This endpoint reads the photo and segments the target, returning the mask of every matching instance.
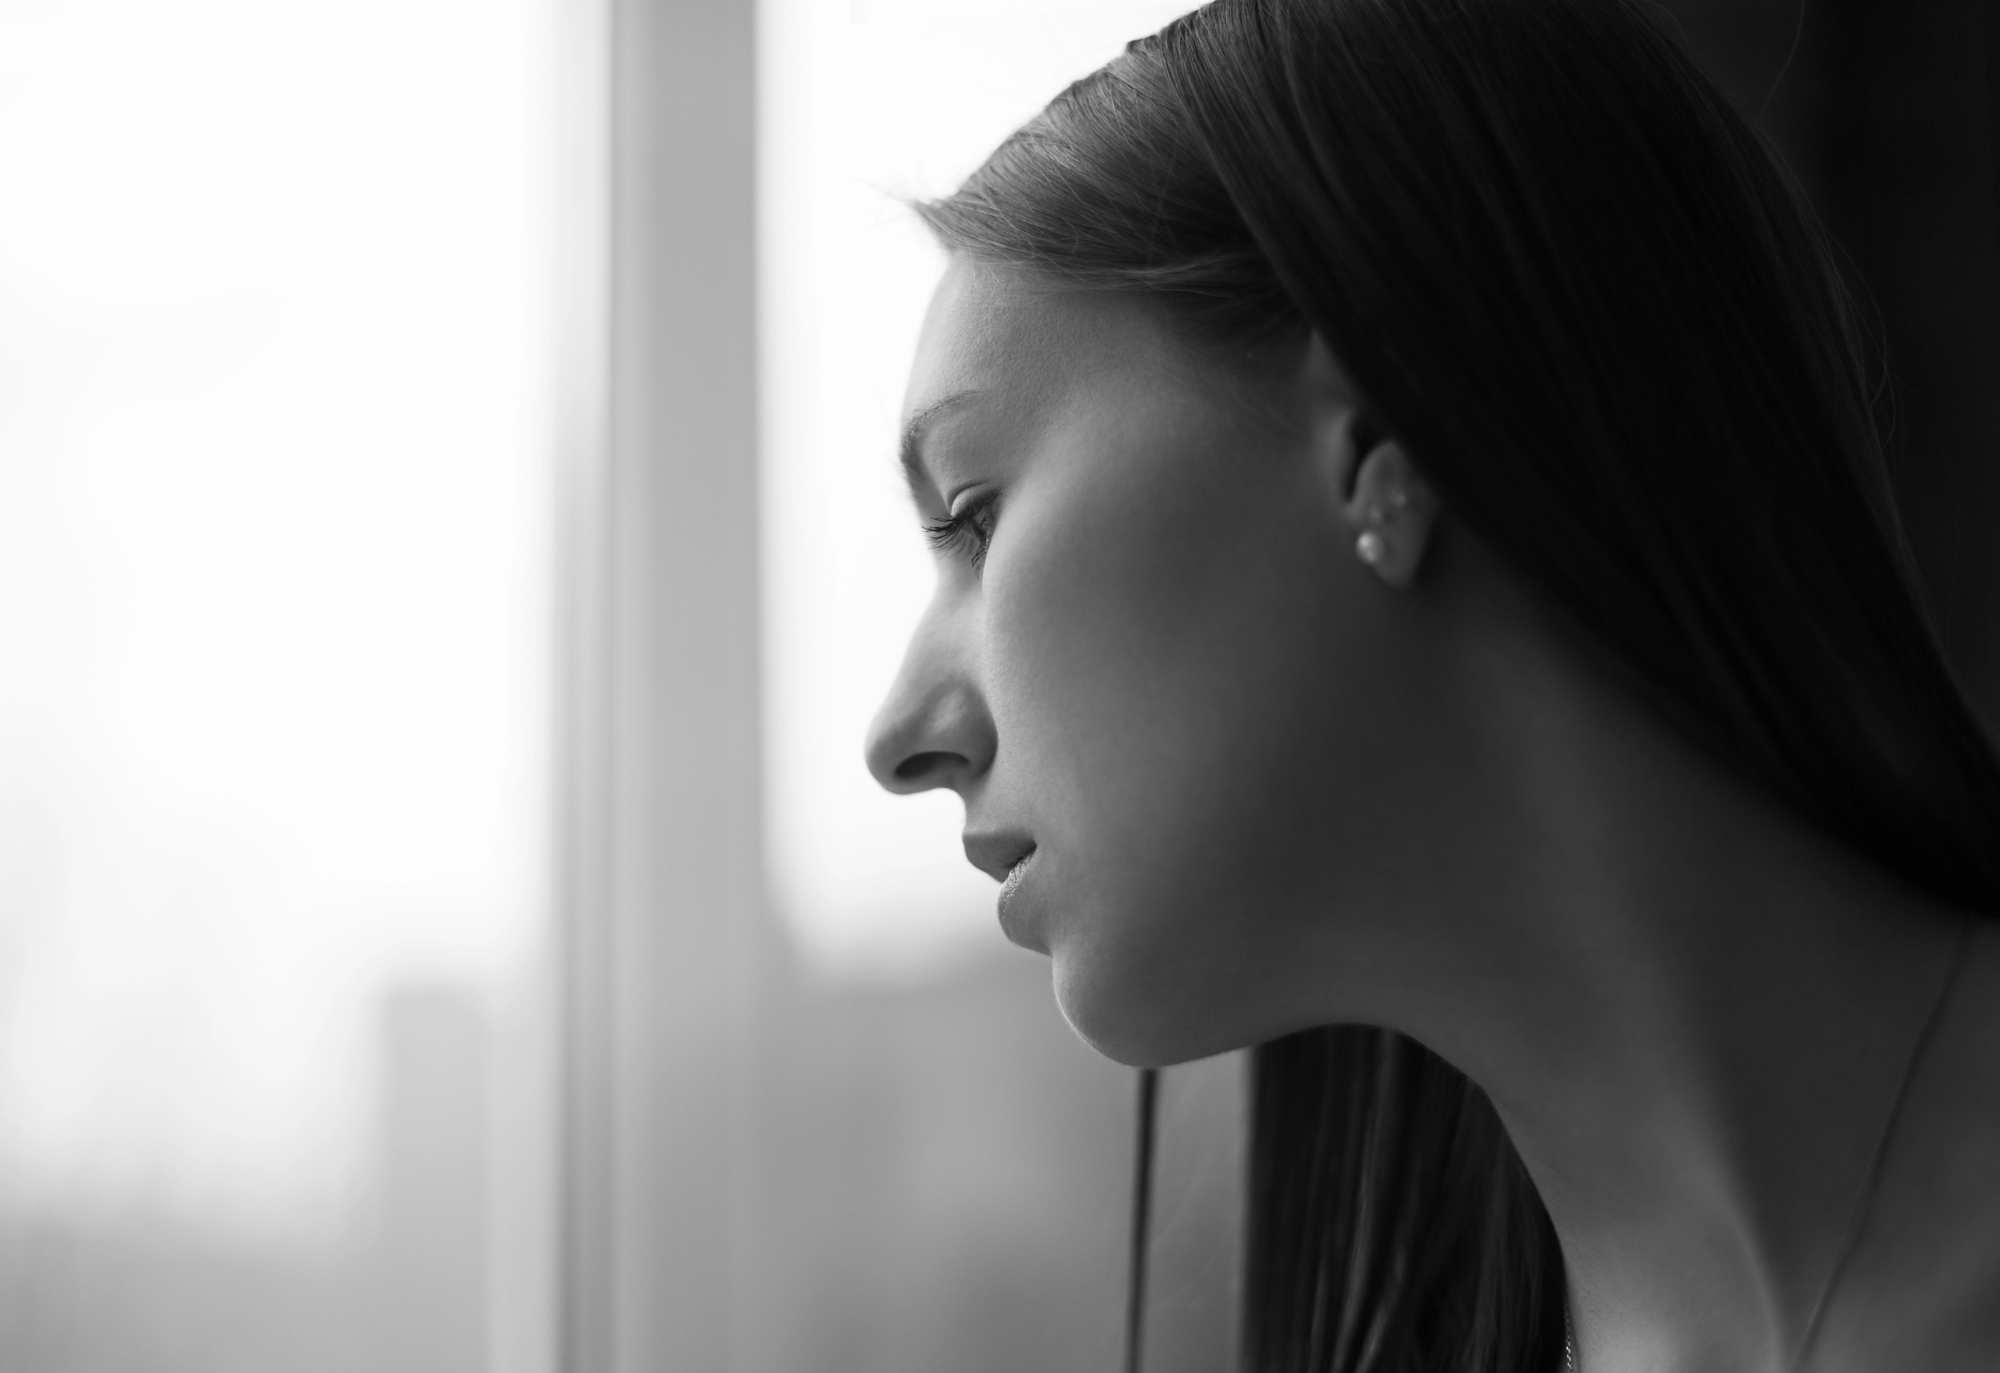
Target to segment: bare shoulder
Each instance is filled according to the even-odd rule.
[[[1885,1161],[1880,1186],[1851,1265],[1828,1312],[1822,1347],[1828,1369],[1902,1369],[1938,1373],[2000,1368],[2000,919],[1976,917],[1966,958],[1924,1062],[1920,1065]]]

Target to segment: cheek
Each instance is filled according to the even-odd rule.
[[[1333,539],[1295,484],[1233,473],[1225,462],[1168,459],[1128,472],[1080,472],[1039,492],[1024,514],[1022,543],[988,565],[989,684],[1002,743],[1065,803],[1085,804],[1094,824],[1122,815],[1121,830],[1147,819],[1163,824],[1224,790],[1311,772],[1338,673],[1341,618]]]
[[[1306,483],[1263,468],[1166,453],[1150,464],[1076,463],[1020,503],[1019,540],[988,563],[989,697],[1002,747],[996,774],[1023,797],[1050,862],[1048,941],[1071,1018],[1089,1039],[1122,1058],[1108,1025],[1137,1025],[1118,987],[1147,988],[1147,1013],[1191,1033],[1207,1018],[1202,1003],[1229,1004],[1285,957],[1289,928],[1308,918],[1340,725],[1341,544]]]

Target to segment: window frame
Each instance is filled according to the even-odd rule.
[[[562,492],[558,838],[563,1060],[558,1361],[566,1373],[721,1370],[731,1363],[733,1241],[743,1185],[734,1166],[755,928],[764,915],[760,812],[754,186],[755,6],[745,0],[574,0],[566,37],[565,222],[557,233],[566,276],[559,342]]]

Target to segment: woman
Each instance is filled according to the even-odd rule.
[[[892,791],[950,787],[965,799],[967,857],[997,879],[1008,936],[1050,956],[1062,1010],[1090,1043],[1126,1064],[1167,1064],[1257,1044],[1245,1345],[1248,1370],[1942,1370],[2000,1363],[2000,766],[1928,627],[1889,495],[1862,339],[1824,243],[1767,153],[1636,0],[1216,0],[1063,94],[926,217],[951,252],[912,375],[904,465],[938,553],[939,587],[869,741],[870,767]]]

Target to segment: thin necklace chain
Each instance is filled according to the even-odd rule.
[[[1972,932],[1972,916],[1963,917],[1952,962],[1912,1047],[1851,1208],[1836,1259],[1810,1311],[1790,1367],[1802,1368],[1811,1348],[1831,1296],[1859,1242],[1891,1140],[1916,1073],[1943,1014],[1963,964]],[[1579,1362],[1569,1301],[1565,1292],[1563,1309],[1564,1327],[1563,1373],[1578,1373]]]

